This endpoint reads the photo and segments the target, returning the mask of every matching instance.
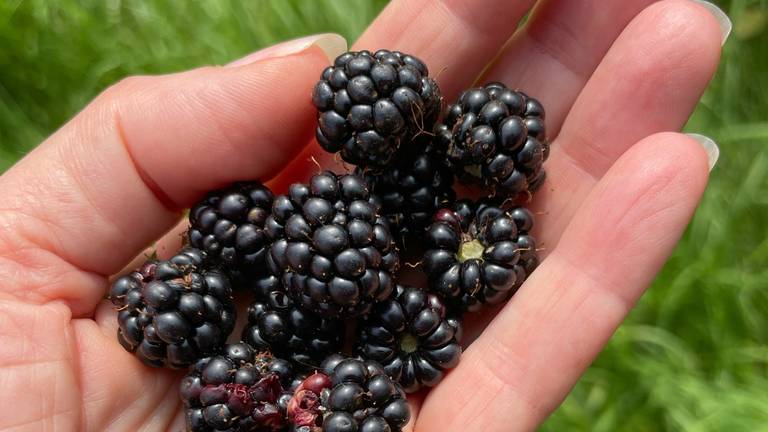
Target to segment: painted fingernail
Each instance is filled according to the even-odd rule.
[[[709,169],[710,173],[716,164],[719,157],[720,151],[718,146],[715,141],[708,137],[700,134],[692,133],[688,133],[687,135],[695,140],[703,147],[706,152],[708,156],[708,161]]]
[[[722,40],[721,45],[724,45],[729,36],[731,32],[733,27],[732,22],[726,13],[716,5],[711,2],[703,0],[691,0],[697,3],[709,10],[719,23],[721,31],[722,36]]]
[[[303,51],[315,45],[322,50],[330,62],[347,50],[347,42],[342,36],[334,33],[326,33],[324,34],[314,35],[288,41],[260,50],[227,64],[226,67],[237,67],[247,65],[263,59],[280,57],[298,53]]]

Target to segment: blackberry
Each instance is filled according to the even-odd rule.
[[[393,277],[399,266],[399,256],[385,218],[380,215],[380,206],[363,179],[354,175],[337,175],[331,172],[323,172],[312,177],[308,185],[294,184],[289,189],[289,194],[277,196],[265,227],[274,240],[266,260],[274,273],[280,276],[288,294],[297,305],[325,317],[352,317],[367,313],[373,303],[387,299],[394,290]]]
[[[436,210],[443,206],[450,206],[457,197],[453,189],[454,175],[447,158],[447,147],[441,142],[428,138],[416,139],[413,145],[405,146],[398,152],[392,167],[380,174],[358,169],[357,173],[362,173],[371,186],[372,192],[381,198],[382,212],[388,219],[393,234],[397,235],[401,245],[405,243],[407,238],[411,237],[418,242],[429,225]]]
[[[464,310],[477,311],[485,304],[497,304],[509,299],[538,264],[538,259],[535,242],[529,233],[533,225],[533,216],[527,209],[520,207],[505,210],[490,203],[482,202],[475,206],[471,201],[460,200],[453,209],[440,209],[435,216],[435,221],[427,231],[427,249],[423,261],[431,289],[457,302]]]
[[[109,298],[118,309],[118,340],[125,349],[136,354],[140,359],[151,366],[179,368],[186,367],[200,358],[211,354],[222,346],[233,329],[235,322],[235,313],[229,277],[219,270],[208,268],[203,251],[189,247],[167,261],[149,261],[139,270],[119,278],[111,285]]]
[[[344,327],[340,320],[323,318],[296,306],[284,292],[276,290],[269,293],[267,297],[255,300],[248,308],[248,323],[242,334],[243,340],[256,349],[270,351],[277,355],[308,367],[318,366],[323,359],[332,352],[340,350],[343,341]]]
[[[297,430],[317,430],[320,426],[324,432],[335,432],[358,431],[364,432],[383,431],[401,431],[410,418],[410,409],[402,389],[398,384],[385,374],[380,365],[355,359],[344,359],[336,364],[332,371],[318,372],[306,379],[289,404],[288,417]]]
[[[400,431],[410,419],[410,410],[402,388],[384,373],[380,366],[359,360],[348,359],[338,363],[330,377],[332,385],[323,401],[329,412],[323,420],[323,431],[328,432],[354,430],[368,431],[373,430],[383,430]]]
[[[379,50],[374,53],[364,51],[344,53],[335,59],[334,64],[323,71],[321,79],[315,86],[312,96],[313,103],[318,110],[318,126],[316,136],[319,143],[326,151],[333,153],[340,152],[342,159],[352,164],[377,169],[386,167],[400,146],[422,131],[430,131],[439,114],[441,102],[440,92],[436,82],[428,77],[428,69],[422,61],[413,56],[396,51]]]
[[[447,318],[445,304],[434,294],[430,294],[418,288],[398,286],[396,298],[379,304],[375,307],[362,326],[358,350],[366,358],[382,364],[385,372],[402,385],[406,392],[411,393],[425,386],[434,386],[442,379],[445,370],[455,367],[458,363],[461,352],[459,341],[461,330],[458,320]]]
[[[281,431],[286,429],[286,417],[287,403],[291,396],[284,391],[284,385],[292,379],[290,363],[267,354],[256,354],[247,344],[238,343],[225,346],[221,354],[199,360],[182,380],[180,387],[180,396],[184,404],[187,430],[193,432],[206,432],[219,430],[266,431]]]
[[[449,156],[460,180],[466,183],[479,183],[494,190],[496,194],[506,197],[515,196],[520,193],[537,191],[546,176],[541,164],[548,158],[549,150],[544,120],[545,114],[542,105],[536,100],[519,91],[512,90],[500,83],[490,83],[483,87],[469,89],[463,92],[456,103],[447,107],[443,122],[434,128],[438,139],[449,145]]]
[[[258,278],[266,274],[265,257],[269,242],[263,227],[272,205],[273,197],[272,191],[258,181],[237,183],[230,187],[212,192],[192,208],[189,214],[190,227],[188,233],[189,244],[206,252],[209,258],[218,262],[231,271],[248,279]]]

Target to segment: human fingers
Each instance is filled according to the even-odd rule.
[[[664,131],[677,131],[681,129],[694,109],[717,67],[719,60],[722,37],[719,24],[708,10],[689,0],[667,0],[651,5],[637,16],[616,41],[581,92],[567,117],[560,133],[552,146],[552,153],[546,165],[548,179],[531,207],[539,214],[537,238],[548,251],[554,248],[562,233],[584,198],[615,161],[635,143],[649,135]]]
[[[653,133],[682,128],[717,66],[722,35],[718,22],[708,10],[693,2],[685,0],[668,0],[652,4],[635,17],[613,44],[581,92],[572,109],[561,132],[553,143],[550,157],[546,163],[547,179],[531,204],[531,208],[537,215],[534,233],[543,257],[553,250],[577,209],[611,164],[636,142]],[[491,309],[487,314],[467,317],[465,340],[473,340],[496,313]]]
[[[560,403],[612,334],[660,269],[684,230],[703,192],[707,179],[707,155],[694,140],[682,134],[662,133],[643,139],[618,160],[584,201],[557,247],[479,337],[463,354],[461,363],[432,391],[423,405],[416,429],[453,431],[476,430],[490,431],[533,430]]]

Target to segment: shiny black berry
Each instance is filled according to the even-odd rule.
[[[394,288],[393,277],[399,267],[399,255],[386,220],[381,214],[378,200],[370,191],[364,179],[354,175],[337,175],[328,171],[312,177],[308,185],[296,184],[291,186],[287,195],[278,196],[265,226],[274,240],[270,248],[267,261],[274,274],[280,276],[288,294],[295,304],[325,317],[352,317],[367,313],[374,303],[389,298]]]
[[[421,131],[430,131],[439,114],[441,102],[441,95],[436,82],[429,77],[426,65],[416,57],[396,51],[380,50],[373,53],[365,51],[344,53],[335,59],[334,64],[325,69],[312,94],[312,102],[318,110],[318,125],[316,136],[319,143],[325,150],[334,153],[339,152],[344,160],[352,164],[377,169],[383,168],[389,164],[398,149]]]
[[[492,189],[498,196],[513,197],[520,193],[536,191],[544,181],[545,175],[542,165],[548,156],[550,147],[547,141],[543,107],[538,101],[519,91],[512,90],[500,83],[491,83],[481,87],[473,88],[463,92],[456,103],[447,107],[442,123],[435,127],[436,138],[449,146],[449,157],[461,182],[477,183]]]
[[[533,216],[526,208],[518,207],[506,210],[500,207],[486,203],[475,204],[462,199],[451,209],[440,209],[435,216],[435,221],[427,231],[427,250],[424,256],[423,264],[432,290],[455,302],[470,311],[479,310],[483,304],[497,304],[507,300],[521,285],[538,264],[536,245],[529,232],[533,225]]]
[[[437,295],[428,293],[418,288],[398,286],[396,298],[377,305],[365,319],[361,326],[358,350],[364,358],[376,361],[381,364],[387,374],[402,385],[407,393],[413,392],[424,386],[434,387],[443,377],[445,370],[455,367],[458,363],[461,352],[459,341],[461,326],[458,320],[446,317],[446,307]]]
[[[242,182],[225,189],[211,192],[191,209],[189,215],[190,227],[187,235],[191,246],[205,251],[208,257],[245,279],[252,279],[264,276],[267,272],[265,261],[266,252],[270,242],[264,229],[264,224],[271,210],[273,199],[271,190],[259,182]]]
[[[225,346],[221,354],[199,360],[182,380],[180,386],[180,396],[184,404],[187,430],[192,432],[229,431],[233,430],[252,431],[283,431],[287,428],[286,413],[288,396],[284,390],[284,383],[292,381],[290,363],[263,353],[257,353],[245,343],[238,343]]]
[[[412,243],[418,243],[422,240],[425,229],[430,225],[433,215],[438,208],[452,205],[456,197],[453,187],[454,175],[447,158],[447,146],[442,142],[425,136],[402,148],[397,154],[392,166],[383,172],[379,173],[358,169],[358,173],[363,173],[371,186],[372,191],[381,198],[382,212],[387,218],[392,231],[397,237],[401,245],[408,246]]]
[[[328,355],[341,349],[344,331],[343,322],[337,319],[323,318],[307,310],[296,306],[290,298],[281,290],[271,291],[266,298],[257,298],[248,308],[248,323],[243,331],[243,340],[256,349],[262,351],[270,351],[280,357],[289,359],[306,367],[317,367]]]
[[[109,297],[118,310],[118,339],[125,349],[136,354],[140,359],[151,366],[179,368],[192,364],[198,359],[212,354],[222,346],[233,329],[235,322],[235,311],[229,277],[222,271],[210,268],[203,251],[189,247],[167,261],[149,261],[139,270],[119,278],[111,286]]]
[[[317,379],[317,389],[322,389],[319,395],[322,417],[315,415],[313,427],[321,426],[324,432],[359,431],[401,431],[410,419],[410,409],[401,386],[385,374],[381,366],[373,362],[354,359],[345,359],[338,362],[330,374],[324,371],[317,374],[328,376],[328,380]]]

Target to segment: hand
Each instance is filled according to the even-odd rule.
[[[455,0],[410,2],[393,1],[352,48],[391,48],[413,53],[428,63],[449,102],[484,70],[480,82],[500,80],[542,100],[553,140],[547,181],[532,205],[539,215],[537,237],[545,247],[543,264],[487,327],[481,322],[467,325],[474,339],[457,368],[423,400],[413,399],[415,429],[422,431],[487,431],[532,430],[556,408],[663,265],[692,215],[708,180],[708,155],[697,141],[678,132],[688,117],[717,66],[723,36],[717,21],[705,7],[687,0],[650,1],[546,0],[519,33],[513,31],[532,1]],[[308,96],[322,69],[346,47],[338,36],[322,35],[274,46],[225,67],[209,67],[167,76],[129,78],[108,89],[77,116],[0,178],[0,384],[0,427],[4,430],[182,430],[184,414],[176,392],[181,373],[145,367],[117,343],[115,311],[103,300],[109,278],[180,220],[181,212],[207,191],[244,178],[271,179],[275,187],[306,178],[310,155],[322,155],[311,139],[315,122]]]

